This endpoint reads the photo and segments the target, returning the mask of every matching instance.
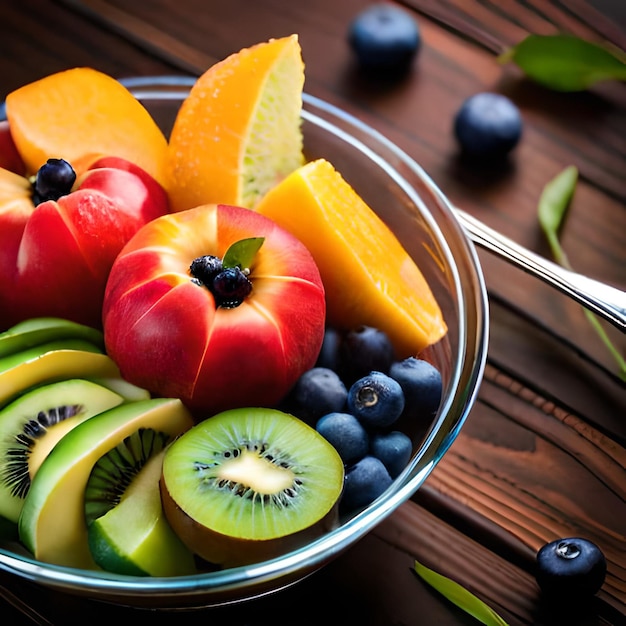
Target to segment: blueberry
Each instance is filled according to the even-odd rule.
[[[292,395],[294,404],[293,411],[302,419],[309,422],[316,421],[325,414],[342,411],[345,407],[347,396],[347,389],[337,373],[328,368],[314,367],[301,375],[294,387]]]
[[[323,416],[318,421],[316,425],[316,430],[328,441],[334,446],[345,464],[351,464],[359,460],[367,454],[369,447],[369,435],[357,418],[350,414],[341,412],[334,412]]]
[[[208,286],[215,298],[216,306],[224,308],[234,308],[242,304],[245,299],[252,291],[252,284],[244,272],[238,267],[227,267],[218,272]]]
[[[61,197],[70,193],[73,185],[76,179],[76,175],[71,165],[63,159],[51,158],[39,168],[36,175],[33,194],[33,202],[37,205],[48,200],[57,200]]]
[[[415,419],[429,420],[433,418],[440,404],[442,396],[442,379],[439,370],[426,360],[413,357],[409,357],[401,361],[396,361],[390,366],[389,375],[400,384],[404,394],[405,402],[405,408],[404,413]]]
[[[472,157],[489,159],[504,156],[516,146],[520,139],[522,131],[522,121],[519,109],[511,100],[500,94],[486,92],[477,94],[467,99],[463,104],[456,115],[454,122],[454,133],[461,147],[465,153]]]
[[[372,435],[370,445],[371,454],[382,462],[385,466],[392,478],[396,478],[408,464],[412,454],[412,441],[408,436],[399,431],[392,431],[384,433],[377,433]]]
[[[385,332],[371,326],[363,325],[346,333],[340,347],[341,377],[349,384],[373,371],[387,373],[395,357],[393,345]]]
[[[593,595],[600,589],[605,579],[607,567],[606,560],[601,550],[595,544],[588,540],[574,537],[558,539],[547,544],[540,548],[536,556],[536,579],[543,593],[550,597],[561,598],[573,598]]]
[[[355,382],[348,391],[347,402],[347,411],[353,414],[367,428],[385,428],[394,423],[402,413],[404,406],[404,396],[401,387],[398,382],[381,372],[374,371]]]
[[[212,255],[203,255],[193,260],[189,269],[194,281],[198,284],[207,286],[211,285],[215,277],[223,268],[222,261],[219,257]]]
[[[316,364],[317,367],[324,367],[338,372],[340,368],[340,350],[342,339],[341,333],[337,330],[331,327],[326,327],[322,344]]]
[[[348,35],[349,43],[362,67],[373,71],[392,70],[402,71],[407,68],[418,51],[420,46],[421,40],[419,29],[415,20],[404,10],[386,3],[378,3],[372,5],[357,15],[350,25]]]
[[[344,488],[340,505],[342,510],[348,512],[356,510],[369,504],[384,492],[390,486],[393,481],[383,463],[373,456],[367,455],[354,464],[346,468]]]

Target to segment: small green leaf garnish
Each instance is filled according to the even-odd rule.
[[[558,234],[565,217],[576,187],[579,172],[575,166],[568,166],[553,179],[545,185],[538,203],[538,217],[540,225],[547,239],[554,257],[559,264],[569,263],[559,241]]]
[[[504,52],[498,59],[501,63],[512,62],[519,66],[529,78],[546,87],[558,91],[567,92],[582,91],[598,82],[608,80],[626,81],[626,57],[622,52],[566,34],[556,35],[529,35],[517,45]]]
[[[568,269],[572,269],[566,254],[559,241],[559,232],[567,214],[567,210],[573,196],[577,184],[578,170],[573,166],[569,166],[544,186],[538,205],[538,219],[556,262]],[[626,362],[619,351],[613,344],[596,316],[590,311],[584,308],[584,314],[618,365],[620,378],[626,381]]]
[[[506,621],[501,618],[497,613],[486,604],[470,592],[454,581],[428,568],[415,560],[414,566],[415,572],[426,582],[450,601],[480,622],[488,626],[508,626]]]
[[[222,265],[224,268],[233,267],[238,267],[243,270],[250,268],[256,254],[264,242],[264,237],[254,237],[237,241],[228,248],[222,260]]]

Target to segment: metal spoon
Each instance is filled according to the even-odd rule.
[[[458,208],[454,211],[473,242],[550,285],[606,320],[621,331],[626,333],[626,292],[578,273],[566,269],[524,248],[505,236],[487,226],[472,216]]]

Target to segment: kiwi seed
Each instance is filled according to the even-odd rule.
[[[23,424],[22,431],[15,436],[5,450],[6,462],[1,475],[3,483],[9,488],[11,495],[21,498],[25,497],[30,486],[29,459],[31,450],[37,439],[44,437],[50,427],[72,417],[76,416],[85,409],[80,405],[67,405],[42,410],[34,417],[29,419]]]
[[[127,437],[114,448],[105,454],[94,464],[85,489],[85,516],[87,524],[107,513],[111,509],[118,505],[130,484],[151,457],[164,449],[170,440],[172,435],[149,428],[140,428]]]

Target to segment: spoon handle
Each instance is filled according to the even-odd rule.
[[[550,285],[609,322],[621,331],[626,333],[626,292],[562,267],[534,253],[494,230],[460,209],[455,209],[457,216],[473,242]]]

